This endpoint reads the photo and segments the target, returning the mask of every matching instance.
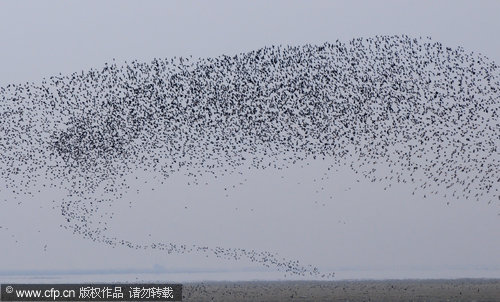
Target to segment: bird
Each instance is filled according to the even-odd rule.
[[[0,177],[6,185],[0,192],[20,196],[37,194],[39,178],[67,193],[64,199],[53,202],[61,216],[61,227],[96,243],[141,250],[151,249],[174,253],[198,253],[236,261],[244,259],[291,274],[333,278],[334,273],[326,273],[295,260],[283,259],[275,253],[231,247],[188,246],[165,242],[143,244],[107,235],[108,225],[115,215],[105,207],[118,200],[131,189],[125,177],[138,171],[152,171],[162,175],[164,182],[168,177],[186,176],[190,178],[189,187],[200,186],[201,178],[206,175],[217,177],[243,175],[253,170],[285,171],[292,166],[303,166],[320,159],[330,174],[344,165],[369,181],[384,183],[386,189],[397,183],[409,184],[423,198],[440,193],[449,206],[451,198],[476,200],[490,203],[499,201],[498,184],[500,177],[498,149],[499,144],[500,68],[496,63],[483,55],[457,48],[448,47],[429,38],[392,35],[354,39],[345,43],[338,40],[320,45],[270,46],[230,56],[225,55],[195,59],[191,57],[156,58],[149,62],[132,61],[119,65],[114,61],[98,68],[45,78],[39,83],[10,84],[0,88]],[[226,198],[247,181],[242,181],[224,188]],[[328,177],[313,180],[323,192]],[[337,201],[330,196],[322,205]],[[378,169],[381,164],[390,167],[388,171]]]

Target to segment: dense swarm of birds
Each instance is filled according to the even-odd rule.
[[[445,46],[428,38],[401,36],[376,36],[320,45],[272,46],[232,56],[223,55],[215,58],[186,58],[156,59],[149,63],[106,64],[102,69],[50,77],[39,84],[30,83],[0,87],[0,172],[9,192],[32,195],[33,182],[45,177],[52,186],[67,189],[69,195],[59,204],[66,228],[93,240],[113,245],[166,250],[170,253],[198,252],[230,259],[244,258],[294,274],[332,277],[333,273],[323,274],[316,268],[282,258],[273,253],[233,248],[190,246],[167,243],[144,245],[106,236],[106,216],[100,208],[105,200],[111,202],[118,200],[129,188],[123,178],[139,170],[158,172],[165,178],[181,173],[192,177],[194,185],[202,175],[218,176],[244,172],[249,169],[282,169],[309,160],[322,160],[332,168],[346,158],[354,171],[374,182],[380,181],[409,183],[420,195],[440,194],[444,200],[468,199],[491,203],[498,202],[500,174],[498,150],[499,141],[500,67],[483,55]],[[379,164],[389,168],[380,173]]]

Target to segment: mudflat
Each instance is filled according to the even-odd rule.
[[[490,301],[495,302],[500,300],[500,279],[456,279],[452,280],[395,280],[373,281],[265,281],[243,282],[201,282],[184,284],[183,293],[183,301],[344,301],[356,302],[367,301],[379,301],[383,302],[402,301],[424,301],[428,302],[439,301],[473,301],[482,302]]]

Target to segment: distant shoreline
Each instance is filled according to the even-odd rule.
[[[159,266],[154,268],[114,269],[9,269],[0,270],[0,283],[5,283],[11,280],[23,280],[28,281],[32,279],[57,279],[66,280],[74,283],[85,282],[128,282],[136,280],[149,281],[155,281],[170,280],[183,283],[200,282],[248,282],[252,281],[277,282],[298,281],[302,282],[321,281],[376,281],[399,280],[462,280],[466,279],[489,280],[500,280],[500,267],[480,267],[473,269],[469,268],[411,269],[397,270],[383,269],[341,268],[334,270],[335,274],[334,278],[327,280],[315,278],[290,275],[282,272],[257,268],[220,269],[198,268],[166,268]]]

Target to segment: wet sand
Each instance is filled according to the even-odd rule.
[[[276,281],[266,282],[262,281],[248,282],[210,282],[188,283],[184,284],[183,295],[183,301],[348,301],[352,302],[365,301],[382,301],[386,302],[399,301],[495,301],[500,301],[500,279],[459,279],[455,280],[395,280],[373,281],[332,281],[328,282],[314,281]]]

